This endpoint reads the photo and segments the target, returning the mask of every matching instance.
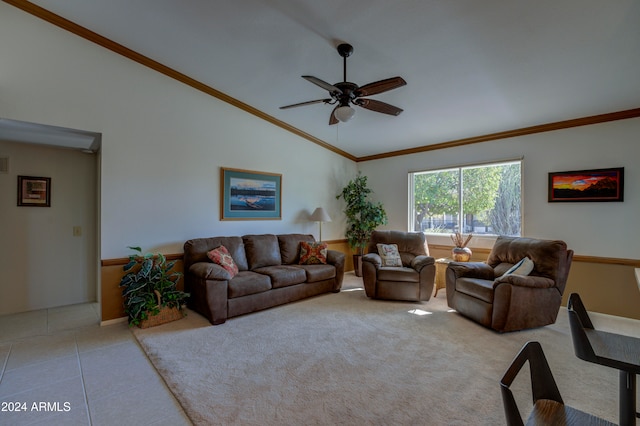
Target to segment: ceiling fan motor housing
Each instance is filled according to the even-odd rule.
[[[359,87],[355,83],[347,82],[340,82],[333,85],[340,89],[343,93],[335,93],[331,95],[342,104],[345,105],[352,101],[356,98],[356,91]]]
[[[344,43],[339,45],[338,44],[337,50],[340,56],[344,58],[349,57],[353,52],[353,48],[354,47],[349,44]]]

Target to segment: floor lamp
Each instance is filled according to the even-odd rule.
[[[331,219],[327,212],[321,207],[319,207],[315,209],[310,218],[311,221],[319,222],[319,242],[323,241],[322,240],[322,222],[331,222]]]

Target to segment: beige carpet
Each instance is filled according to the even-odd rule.
[[[504,417],[498,381],[513,357],[527,340],[538,340],[542,344],[566,404],[617,422],[618,371],[577,360],[573,353],[566,310],[561,308],[557,324],[539,329],[498,335],[447,309],[445,292],[441,290],[436,298],[422,304],[369,300],[362,290],[354,289],[317,297],[229,320],[224,325],[212,326],[201,316],[192,312],[183,320],[150,329],[133,331],[141,345],[194,424],[205,425],[504,425]],[[531,406],[528,372],[523,370],[513,387],[518,396],[521,411],[528,416]],[[359,278],[347,276],[347,287],[360,284]]]

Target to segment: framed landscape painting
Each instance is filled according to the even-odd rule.
[[[47,177],[18,176],[18,183],[17,194],[18,192],[17,206],[51,207],[51,178]]]
[[[221,168],[221,220],[281,220],[281,186],[282,176],[279,174],[237,169]]]
[[[606,169],[599,169],[575,171],[549,173],[548,202],[594,202],[623,201],[624,175],[624,168],[610,168]]]

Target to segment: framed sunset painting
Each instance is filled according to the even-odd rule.
[[[561,172],[549,173],[548,188],[548,202],[592,202],[623,201],[624,173],[624,168],[609,168],[607,169],[599,169]]]

